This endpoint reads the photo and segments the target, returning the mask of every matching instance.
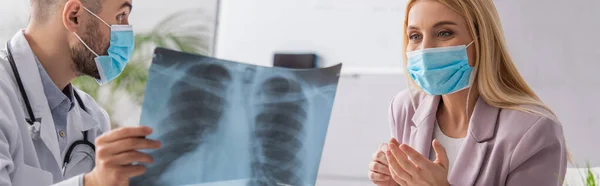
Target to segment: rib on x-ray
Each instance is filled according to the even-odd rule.
[[[327,68],[315,69],[290,69],[274,67],[263,67],[158,48],[155,52],[149,74],[142,110],[141,123],[153,128],[154,132],[148,138],[160,140],[163,146],[159,149],[142,151],[149,153],[155,160],[153,164],[144,164],[148,170],[142,175],[131,179],[130,184],[136,186],[192,185],[221,186],[311,186],[315,185],[319,165],[341,68],[341,64]]]

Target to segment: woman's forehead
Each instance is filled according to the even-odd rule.
[[[455,23],[458,25],[464,25],[466,22],[463,16],[453,10],[445,5],[437,1],[433,0],[422,0],[414,3],[410,9],[409,12],[407,21],[409,26],[421,28],[431,27],[432,26],[439,22],[446,21],[450,21]]]

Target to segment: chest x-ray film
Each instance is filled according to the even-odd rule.
[[[151,126],[155,131],[147,138],[160,140],[162,144],[161,149],[147,151],[156,161],[152,164],[147,165],[147,173],[131,179],[131,184],[138,186],[192,185],[221,186],[315,186],[318,169],[341,69],[341,64],[329,68],[313,69],[292,69],[257,66],[184,53],[158,48],[155,52],[148,78],[141,119],[142,125]]]

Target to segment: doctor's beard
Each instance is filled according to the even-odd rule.
[[[97,79],[100,79],[100,77],[95,61],[96,56],[90,51],[80,42],[79,44],[71,48],[71,57],[74,64],[72,64],[73,68],[77,72],[81,75],[85,75],[90,76]],[[80,35],[81,39],[94,51],[99,55],[106,55],[109,46],[109,42],[104,42],[104,35],[100,31],[98,27],[99,23],[94,20],[90,20],[88,23],[84,33]]]

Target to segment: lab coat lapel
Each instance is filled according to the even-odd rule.
[[[423,100],[419,105],[413,116],[412,120],[414,124],[411,128],[410,146],[417,151],[427,158],[428,158],[431,150],[431,143],[433,139],[433,131],[436,119],[437,108],[439,104],[440,100],[440,96],[426,96]]]
[[[456,158],[454,166],[448,178],[449,178],[450,183],[458,185],[475,185],[482,165],[487,156],[487,151],[492,145],[490,141],[494,137],[497,124],[497,120],[499,115],[499,109],[489,105],[480,97],[477,102],[470,120],[469,131],[465,140],[459,152],[459,156]]]
[[[90,129],[96,128],[97,124],[98,124],[97,120],[90,115],[76,102],[75,106],[71,112],[69,112],[67,129],[68,137],[67,144],[70,145],[64,148],[68,148],[75,142],[84,138],[83,133],[85,131],[90,130],[87,137],[89,141],[93,144],[95,144],[94,140],[96,135]],[[68,150],[63,150],[62,157],[66,157]],[[77,163],[75,159],[71,159],[71,163]],[[68,170],[69,174],[73,170]]]
[[[35,117],[41,118],[40,137],[44,144],[54,157],[57,165],[60,165],[60,155],[58,141],[55,127],[48,103],[47,99],[44,93],[40,74],[35,60],[36,60],[28,42],[21,31],[14,36],[11,41],[11,52],[20,75],[23,85],[28,97],[34,113]],[[25,106],[23,111],[27,112]]]
[[[67,125],[68,129],[67,128],[68,136],[68,144],[72,144],[73,142],[83,139],[82,132],[87,131],[94,128],[98,125],[98,121],[85,111],[81,105],[76,101],[75,106],[68,116],[68,121],[69,125]],[[89,135],[87,139],[93,139]],[[89,141],[92,142],[94,141]]]
[[[91,130],[89,129],[98,128],[99,126],[99,121],[87,112],[90,110],[84,107],[87,107],[84,105],[80,105],[78,101],[75,101],[75,106],[72,111],[69,115],[70,119],[71,119],[69,123],[73,123],[72,125],[76,130],[81,132]],[[74,90],[74,93],[77,94],[82,95],[76,90]],[[84,104],[86,103],[81,103]]]

